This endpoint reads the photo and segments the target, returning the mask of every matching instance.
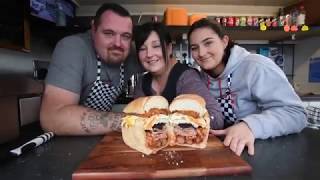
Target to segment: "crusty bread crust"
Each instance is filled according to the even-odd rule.
[[[200,96],[196,94],[182,94],[180,95],[175,98],[176,100],[183,99],[191,99],[195,100],[203,107],[207,106],[206,105],[206,103],[204,99]]]
[[[130,113],[143,114],[145,113],[144,106],[144,105],[149,98],[150,97],[140,97],[132,101],[128,104],[126,106],[123,110],[124,113]]]
[[[169,109],[171,112],[178,111],[177,113],[179,113],[179,111],[194,111],[198,113],[199,113],[200,118],[187,118],[187,119],[200,126],[205,127],[203,126],[209,123],[205,121],[209,121],[211,120],[203,117],[207,114],[208,114],[208,112],[206,108],[206,104],[204,99],[200,96],[195,94],[184,94],[177,96],[172,102],[169,107]],[[210,121],[209,124],[210,126]]]
[[[122,137],[125,144],[134,149],[147,155],[155,153],[160,150],[168,146],[169,142],[165,145],[159,148],[151,148],[147,146],[146,138],[146,134],[145,130],[152,130],[152,126],[157,122],[157,117],[161,116],[165,116],[167,115],[157,114],[159,115],[154,115],[150,117],[138,116],[138,118],[135,122],[133,126],[127,127],[122,126]],[[129,103],[123,110],[124,113],[128,113],[130,114],[127,116],[134,116],[129,113],[137,114],[143,115],[148,113],[152,108],[161,109],[168,109],[168,102],[164,97],[160,96],[148,96],[146,97],[141,97],[134,100]]]
[[[167,100],[164,97],[160,96],[147,96],[143,97],[140,97],[130,102],[123,110],[124,113],[129,113],[144,114],[153,108],[164,109],[168,109],[169,105]]]
[[[202,117],[206,112],[206,105],[205,101],[201,96],[194,94],[184,94],[176,97],[171,103],[169,107],[169,109],[171,112],[178,111],[193,111],[199,113],[200,117]]]

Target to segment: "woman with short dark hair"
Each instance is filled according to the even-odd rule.
[[[135,38],[134,38],[139,61],[147,72],[147,73],[142,76],[135,90],[135,97],[155,95],[163,95],[170,103],[177,95],[184,94],[197,94],[203,97],[206,101],[206,106],[209,112],[211,119],[211,128],[216,129],[220,129],[224,127],[221,111],[216,101],[213,96],[210,96],[208,90],[201,80],[197,70],[189,67],[187,65],[178,63],[176,59],[173,56],[172,40],[166,26],[162,23],[148,22],[138,27],[135,31]]]

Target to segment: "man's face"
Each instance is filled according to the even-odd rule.
[[[108,10],[103,13],[100,18],[100,23],[96,28],[92,23],[92,36],[95,48],[100,58],[105,62],[111,64],[119,64],[123,62],[127,57],[129,53],[132,37],[132,32],[133,26],[132,21],[130,17],[124,17],[120,16],[112,11]]]

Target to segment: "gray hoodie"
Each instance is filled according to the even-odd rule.
[[[210,80],[210,92],[216,97],[220,97],[220,89],[222,94],[224,94],[227,87],[227,83],[226,79],[228,74],[232,73],[231,93],[235,103],[235,113],[238,120],[242,120],[246,122],[256,138],[264,139],[299,132],[306,126],[307,119],[306,114],[302,105],[302,102],[287,79],[282,70],[269,58],[256,54],[252,54],[242,47],[235,45],[231,50],[231,54],[225,69],[219,77],[213,78],[202,72],[202,78],[206,83]],[[221,85],[219,87],[219,81],[221,81]]]

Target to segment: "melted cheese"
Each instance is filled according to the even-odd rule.
[[[121,122],[122,127],[130,128],[130,127],[134,126],[134,125],[136,121],[139,117],[135,116],[124,116],[126,117],[122,118],[122,124]]]
[[[144,129],[147,130],[151,130],[153,125],[156,124],[163,123],[167,124],[169,121],[169,117],[167,115],[161,114],[157,114],[152,116],[148,119],[147,118],[147,123],[144,124]]]
[[[193,122],[192,121],[194,118],[190,116],[188,116],[181,114],[175,113],[171,115],[170,118],[170,123],[174,125],[180,124],[183,123],[192,124],[192,126],[194,126],[196,128],[199,126]],[[192,120],[187,120],[190,119]]]
[[[169,121],[169,117],[168,116],[163,114],[160,114],[156,116],[157,118],[157,122],[155,122],[155,124],[164,123],[168,123]]]

